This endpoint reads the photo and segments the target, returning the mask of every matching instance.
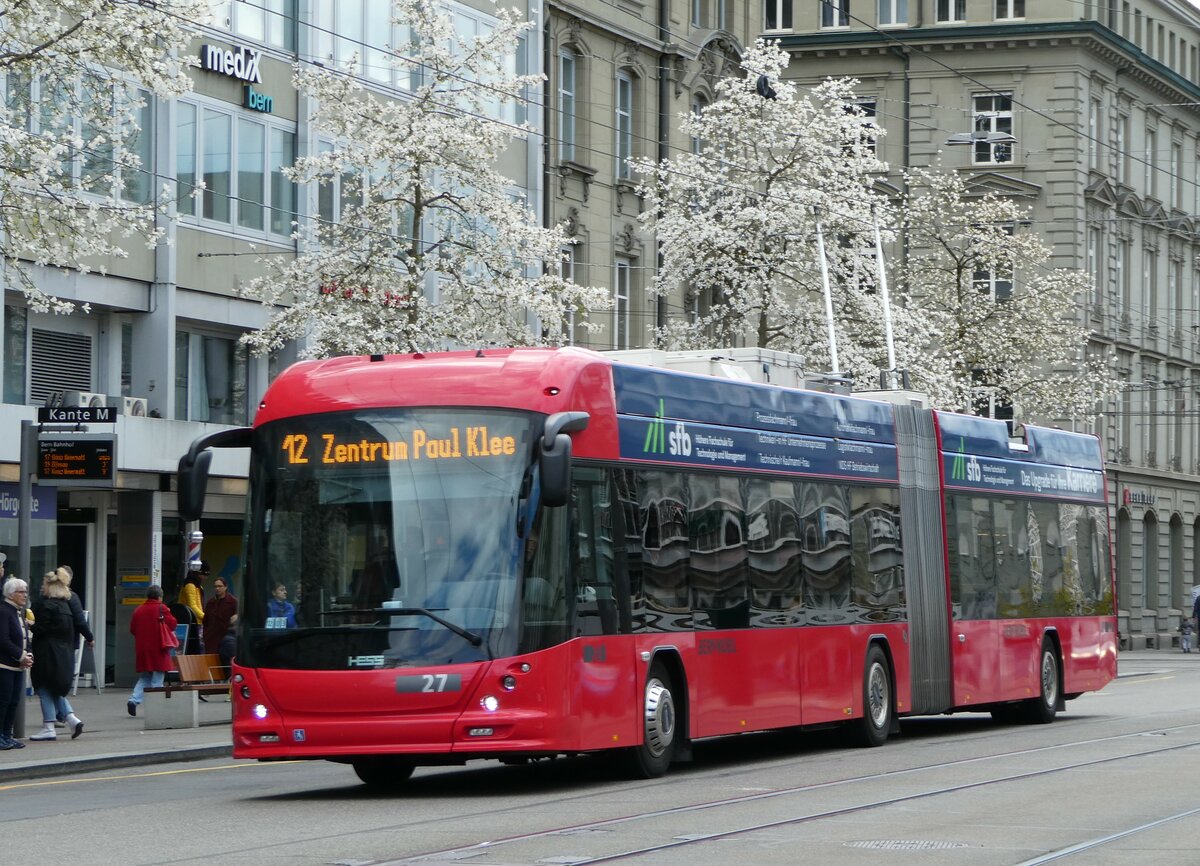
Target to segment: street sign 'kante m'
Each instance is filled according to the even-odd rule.
[[[116,408],[109,406],[86,406],[70,407],[58,406],[56,407],[38,407],[38,423],[73,424],[102,423],[116,423]]]

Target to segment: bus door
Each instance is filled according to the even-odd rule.
[[[947,512],[947,541],[949,546],[951,619],[950,633],[955,705],[962,706],[992,701],[1000,683],[999,643],[997,611],[997,584],[992,503],[985,497],[955,494],[948,497]]]

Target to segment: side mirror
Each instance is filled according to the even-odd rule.
[[[586,412],[562,412],[550,416],[546,419],[539,456],[539,463],[541,483],[541,502],[548,507],[560,507],[568,502],[571,483],[571,461],[572,443],[569,433],[585,430],[591,417]]]
[[[198,520],[202,514],[212,453],[208,449],[216,447],[227,448],[250,447],[252,427],[239,427],[220,431],[202,436],[193,441],[187,453],[180,458],[177,471],[178,491],[178,511],[185,521]]]
[[[181,457],[178,467],[178,510],[184,521],[194,521],[199,519],[202,514],[212,454],[208,449],[200,452],[193,458],[190,452]]]

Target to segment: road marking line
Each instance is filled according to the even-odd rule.
[[[46,779],[34,782],[0,785],[0,791],[70,784],[127,780],[191,773],[198,773],[229,769],[237,769],[261,766],[255,763],[239,763],[213,767],[170,770],[113,776],[106,776],[87,778]],[[300,761],[278,761],[273,763],[277,764],[294,763],[304,763]]]

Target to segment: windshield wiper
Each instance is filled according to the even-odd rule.
[[[407,615],[423,615],[434,621],[468,641],[473,646],[478,647],[483,644],[483,637],[465,628],[447,620],[439,616],[428,609],[420,607],[378,607],[372,608],[344,609],[340,610],[328,611],[327,614],[339,616],[369,614],[394,616]]]

